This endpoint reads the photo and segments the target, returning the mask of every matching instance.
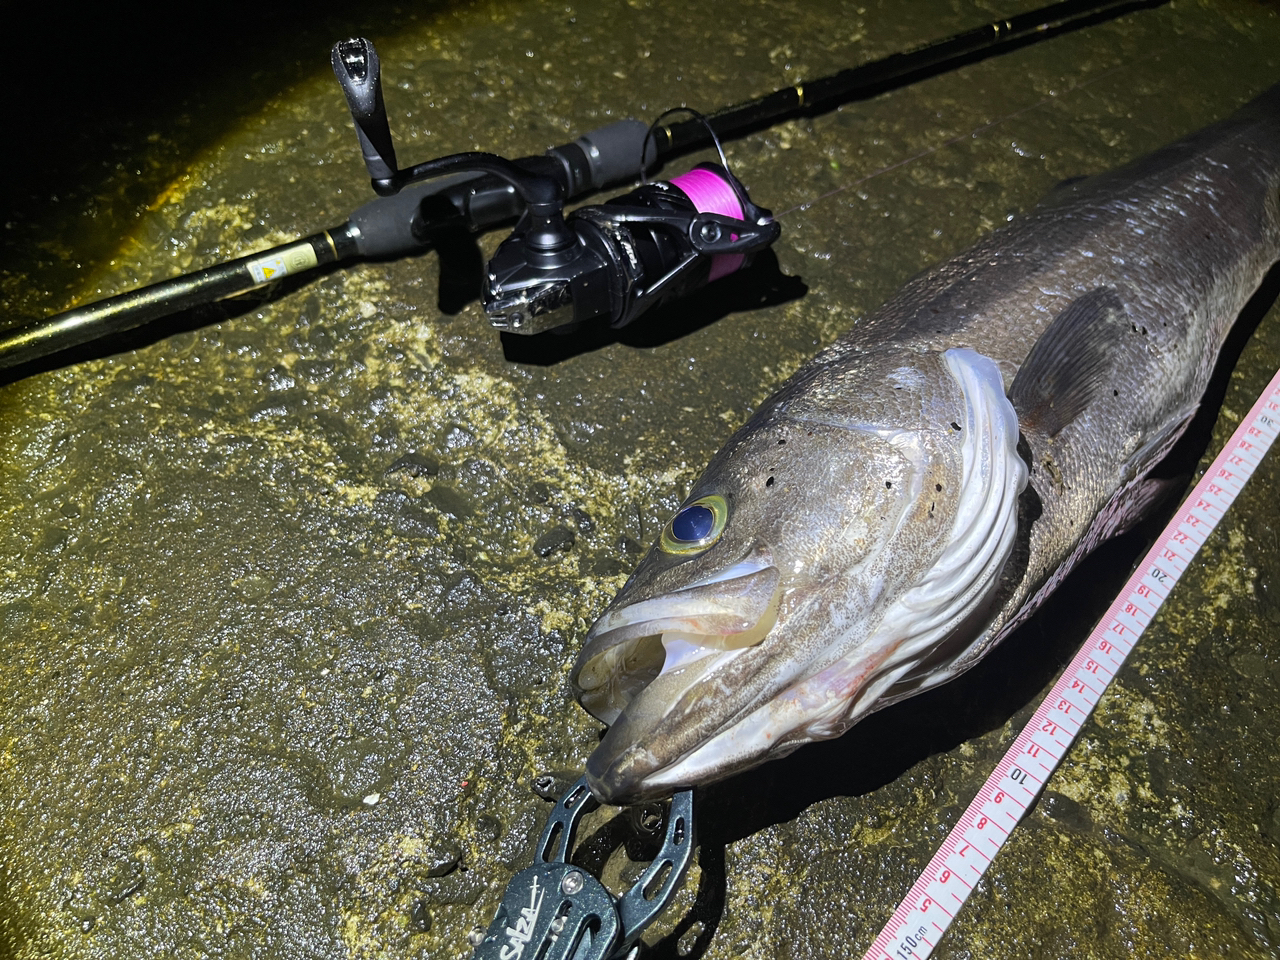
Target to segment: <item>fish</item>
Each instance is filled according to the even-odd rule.
[[[1115,170],[1062,183],[1034,208],[910,281],[884,305],[813,358],[757,409],[712,460],[624,586],[591,627],[569,678],[580,704],[609,728],[587,761],[587,784],[599,800],[620,805],[715,781],[845,731],[868,714],[937,686],[971,668],[1028,616],[1092,548],[1130,527],[1166,495],[1169,482],[1151,475],[1195,415],[1230,327],[1280,256],[1280,83],[1227,118]]]

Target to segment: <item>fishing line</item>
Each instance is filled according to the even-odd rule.
[[[1076,84],[1061,93],[1053,92],[1035,103],[999,117],[975,128],[865,175],[860,178],[804,201],[775,214],[776,221],[798,211],[804,211],[819,202],[861,185],[871,180],[929,156],[964,140],[977,138],[987,130],[1037,109],[1051,102],[1094,84],[1119,71],[1147,59],[1151,59],[1155,54],[1149,55],[1115,66],[1089,79]]]

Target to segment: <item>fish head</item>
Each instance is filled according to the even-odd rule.
[[[1006,508],[1025,482],[1025,467],[1016,454],[1017,424],[992,361],[966,350],[987,380],[970,388],[997,409],[999,457],[966,455],[965,432],[987,428],[943,354],[920,354],[909,365],[891,357],[824,371],[771,401],[718,454],[613,602],[591,628],[570,680],[583,707],[611,727],[587,763],[588,784],[607,802],[628,802],[715,780],[846,729],[920,661],[903,647],[925,647],[919,636],[966,616],[983,587],[954,580],[914,592],[951,566],[947,548],[985,485],[995,483]],[[944,601],[942,612],[929,605],[936,595],[956,589],[969,601]],[[974,575],[988,578],[1000,556]],[[967,534],[971,546],[990,530]]]

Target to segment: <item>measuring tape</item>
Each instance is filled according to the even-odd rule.
[[[1189,563],[1258,466],[1280,430],[1280,370],[1145,557],[1123,589],[975,797],[864,956],[864,960],[921,960],[929,956],[1017,823],[1025,815],[1074,740],[1103,693]]]

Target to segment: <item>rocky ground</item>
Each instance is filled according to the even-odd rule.
[[[1063,179],[1112,166],[1220,117],[1280,78],[1280,19],[1273,4],[1180,0],[727,144],[729,157],[757,200],[781,215],[784,235],[757,271],[620,332],[523,341],[491,332],[477,303],[442,311],[437,256],[335,269],[271,298],[186,317],[10,379],[0,392],[0,956],[24,957],[464,957],[513,872],[527,863],[554,789],[580,769],[599,732],[571,698],[566,674],[587,629],[716,447],[789,372],[926,265],[968,245]],[[681,102],[709,110],[959,31],[1035,4],[697,2],[676,20],[667,4],[559,1],[322,9],[295,29],[279,15],[236,47],[226,22],[211,24],[206,45],[158,33],[160,108],[98,103],[115,50],[83,45],[61,68],[84,80],[47,93],[75,121],[51,141],[65,155],[31,179],[11,178],[0,289],[6,317],[34,317],[334,225],[371,197],[345,107],[328,68],[328,43],[358,31],[378,42],[402,163],[471,148],[526,155],[622,116],[648,118]],[[941,957],[1273,956],[1280,943],[1280,682],[1276,458],[1272,455],[1197,558],[1059,771],[935,954]],[[980,668],[949,687],[874,716],[850,734],[709,790],[700,799],[698,861],[679,900],[650,936],[658,956],[818,958],[862,952],[1122,581],[1153,527],[1103,550],[1053,604]],[[1224,371],[1220,414],[1198,434],[1206,464],[1269,379],[1280,356],[1280,312],[1270,310]]]

